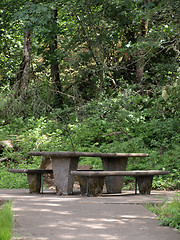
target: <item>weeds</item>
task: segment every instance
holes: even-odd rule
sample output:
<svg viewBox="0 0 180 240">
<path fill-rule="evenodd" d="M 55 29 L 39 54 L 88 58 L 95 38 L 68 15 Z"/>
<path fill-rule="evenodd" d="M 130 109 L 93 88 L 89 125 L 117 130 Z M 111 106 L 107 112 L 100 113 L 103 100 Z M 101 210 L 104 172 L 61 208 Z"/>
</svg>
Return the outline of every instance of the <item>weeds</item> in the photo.
<svg viewBox="0 0 180 240">
<path fill-rule="evenodd" d="M 168 226 L 178 229 L 179 232 L 180 230 L 180 194 L 178 194 L 173 200 L 172 202 L 168 202 L 167 199 L 162 203 L 160 204 L 149 204 L 145 205 L 146 208 L 151 211 L 157 215 L 161 225 Z"/>
</svg>

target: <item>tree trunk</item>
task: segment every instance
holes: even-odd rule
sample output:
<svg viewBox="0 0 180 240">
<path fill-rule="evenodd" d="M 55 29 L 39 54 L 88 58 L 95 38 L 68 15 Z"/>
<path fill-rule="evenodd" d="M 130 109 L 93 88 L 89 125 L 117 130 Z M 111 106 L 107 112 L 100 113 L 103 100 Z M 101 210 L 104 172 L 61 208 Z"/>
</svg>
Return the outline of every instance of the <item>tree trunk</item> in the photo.
<svg viewBox="0 0 180 240">
<path fill-rule="evenodd" d="M 138 56 L 138 58 L 136 66 L 136 80 L 139 84 L 140 83 L 143 77 L 144 73 L 144 66 L 145 62 L 144 55 L 144 51 L 142 50 L 140 50 Z M 141 31 L 140 36 L 143 42 L 143 38 L 145 38 L 147 34 L 148 30 L 148 19 L 146 20 L 142 20 L 141 25 Z"/>
<path fill-rule="evenodd" d="M 136 77 L 137 83 L 140 83 L 143 77 L 144 73 L 144 61 L 145 63 L 144 59 L 144 55 L 143 50 L 141 51 L 139 51 L 139 57 L 138 55 L 139 59 L 137 60 L 136 67 Z"/>
<path fill-rule="evenodd" d="M 51 78 L 53 86 L 53 89 L 56 97 L 55 102 L 56 100 L 55 105 L 60 107 L 62 104 L 63 103 L 62 99 L 61 90 L 62 92 L 61 86 L 59 72 L 59 64 L 57 58 L 55 54 L 57 50 L 58 46 L 57 41 L 57 36 L 56 31 L 54 31 L 51 34 L 52 38 L 49 44 L 50 52 L 51 56 L 53 56 L 51 60 Z M 55 28 L 57 28 L 57 8 L 53 13 L 52 25 L 55 24 Z M 51 29 L 53 30 L 53 28 Z"/>
<path fill-rule="evenodd" d="M 21 62 L 19 70 L 17 74 L 17 79 L 15 89 L 15 97 L 21 96 L 25 97 L 27 90 L 30 77 L 30 70 L 31 52 L 32 44 L 31 35 L 31 31 L 30 33 L 29 31 L 25 33 L 24 38 L 24 44 L 23 51 L 22 62 Z"/>
</svg>

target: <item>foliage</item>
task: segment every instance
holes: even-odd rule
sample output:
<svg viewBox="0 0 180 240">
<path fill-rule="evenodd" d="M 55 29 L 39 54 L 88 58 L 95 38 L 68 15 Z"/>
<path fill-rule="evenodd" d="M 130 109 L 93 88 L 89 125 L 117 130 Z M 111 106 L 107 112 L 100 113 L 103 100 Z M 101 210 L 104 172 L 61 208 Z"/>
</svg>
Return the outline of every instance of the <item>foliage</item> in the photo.
<svg viewBox="0 0 180 240">
<path fill-rule="evenodd" d="M 11 235 L 13 223 L 13 219 L 12 206 L 12 202 L 9 202 L 4 204 L 3 203 L 2 207 L 0 207 L 0 237 L 1 240 L 9 240 L 11 239 Z"/>
<path fill-rule="evenodd" d="M 179 53 L 178 46 L 179 42 L 178 19 L 178 1 L 174 0 L 152 1 L 147 3 L 144 1 L 111 1 L 107 0 L 103 1 L 63 1 L 61 0 L 53 2 L 46 1 L 29 1 L 23 0 L 16 3 L 12 0 L 3 0 L 0 5 L 1 16 L 0 21 L 0 35 L 3 40 L 0 46 L 1 53 L 0 58 L 1 67 L 0 72 L 0 86 L 7 88 L 10 80 L 10 87 L 9 91 L 13 92 L 13 85 L 16 80 L 16 75 L 20 61 L 24 33 L 28 30 L 32 31 L 33 45 L 31 55 L 31 66 L 33 70 L 33 77 L 29 83 L 31 90 L 38 91 L 39 89 L 31 88 L 31 85 L 41 85 L 45 78 L 49 93 L 54 91 L 53 84 L 50 74 L 50 66 L 53 61 L 57 61 L 60 68 L 60 80 L 59 84 L 63 87 L 61 93 L 66 104 L 79 104 L 83 101 L 88 101 L 98 97 L 105 92 L 108 96 L 112 94 L 117 94 L 123 89 L 125 84 L 139 84 L 140 89 L 151 92 L 153 86 L 157 86 L 167 87 L 177 80 L 178 72 L 177 74 Z M 139 56 L 139 52 L 143 52 L 144 64 L 144 75 L 140 82 L 136 80 L 136 67 Z M 149 21 L 146 37 L 142 38 L 142 22 L 148 19 Z M 53 53 L 50 49 L 50 45 L 54 40 L 54 34 L 57 35 L 58 48 Z M 53 11 L 57 10 L 57 25 L 53 20 Z M 21 104 L 18 108 L 23 108 Z M 19 114 L 23 115 L 24 111 Z M 50 105 L 56 104 L 52 102 Z"/>
<path fill-rule="evenodd" d="M 15 174 L 8 172 L 8 166 L 4 164 L 1 163 L 0 166 L 1 170 L 0 175 L 0 188 L 5 188 L 9 189 L 18 188 L 28 188 L 27 178 L 26 174 Z M 15 168 L 22 168 L 26 169 L 27 167 L 27 164 L 20 164 Z M 14 168 L 12 167 L 15 165 L 11 164 L 10 168 Z M 30 168 L 32 168 L 32 166 L 28 166 Z"/>
<path fill-rule="evenodd" d="M 32 150 L 43 151 L 70 151 L 74 150 L 78 151 L 101 152 L 145 152 L 149 153 L 149 158 L 129 159 L 127 169 L 130 170 L 139 170 L 148 169 L 167 170 L 171 173 L 166 176 L 160 176 L 154 177 L 153 185 L 153 189 L 169 189 L 167 190 L 179 189 L 179 174 L 178 169 L 180 168 L 179 151 L 179 133 L 177 129 L 178 117 L 171 118 L 158 114 L 150 119 L 150 116 L 157 104 L 151 102 L 147 104 L 146 97 L 139 96 L 140 100 L 137 100 L 138 95 L 130 95 L 125 98 L 125 93 L 117 98 L 111 98 L 98 101 L 90 101 L 77 111 L 73 111 L 67 106 L 63 110 L 58 109 L 45 117 L 36 118 L 34 117 L 24 119 L 20 118 L 12 119 L 8 125 L 2 119 L 0 130 L 1 136 L 1 140 L 10 139 L 16 147 L 16 152 L 9 148 L 5 148 L 2 156 L 6 156 L 10 159 L 9 163 L 1 165 L 1 187 L 27 187 L 27 181 L 25 177 L 21 178 L 18 174 L 7 173 L 7 167 L 22 168 L 29 168 L 38 167 L 41 161 L 41 157 L 29 157 L 28 152 Z M 91 165 L 96 169 L 102 169 L 101 161 L 97 158 L 81 158 L 81 163 Z M 17 181 L 10 181 L 10 178 L 17 178 Z M 140 110 L 138 112 L 138 106 L 140 106 Z M 128 178 L 126 183 L 130 183 Z"/>
<path fill-rule="evenodd" d="M 167 226 L 173 227 L 178 229 L 180 232 L 180 197 L 178 193 L 177 196 L 171 202 L 167 202 L 167 200 L 160 204 L 152 204 L 146 205 L 146 208 L 153 212 L 157 215 L 159 220 L 160 220 L 160 224 Z"/>
</svg>

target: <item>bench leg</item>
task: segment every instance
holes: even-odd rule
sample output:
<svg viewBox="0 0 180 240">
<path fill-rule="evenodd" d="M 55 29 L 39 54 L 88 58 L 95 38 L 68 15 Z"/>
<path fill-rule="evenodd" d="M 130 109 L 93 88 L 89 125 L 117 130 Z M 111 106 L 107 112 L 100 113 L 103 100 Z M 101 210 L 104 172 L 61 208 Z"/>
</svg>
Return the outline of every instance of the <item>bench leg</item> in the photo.
<svg viewBox="0 0 180 240">
<path fill-rule="evenodd" d="M 40 185 L 40 190 L 43 195 L 43 174 L 40 174 L 40 180 L 41 178 L 40 182 L 41 180 Z"/>
<path fill-rule="evenodd" d="M 154 176 L 138 176 L 137 179 L 139 190 L 140 194 L 150 194 L 151 192 L 153 177 Z"/>
<path fill-rule="evenodd" d="M 102 158 L 103 168 L 106 171 L 124 171 L 126 170 L 127 162 L 128 158 L 124 157 L 122 159 L 122 157 L 120 158 Z M 121 189 L 122 190 L 124 176 L 110 176 L 106 177 L 106 183 L 107 193 L 121 193 Z"/>
<path fill-rule="evenodd" d="M 28 173 L 27 175 L 29 187 L 29 193 L 40 193 L 41 185 L 41 174 L 33 173 Z"/>
<path fill-rule="evenodd" d="M 102 195 L 103 188 L 104 184 L 105 177 L 92 177 L 82 176 L 78 176 L 79 180 L 81 192 L 82 195 L 93 196 L 97 196 Z"/>
<path fill-rule="evenodd" d="M 135 194 L 137 194 L 137 184 L 138 186 L 137 176 L 135 179 Z"/>
</svg>

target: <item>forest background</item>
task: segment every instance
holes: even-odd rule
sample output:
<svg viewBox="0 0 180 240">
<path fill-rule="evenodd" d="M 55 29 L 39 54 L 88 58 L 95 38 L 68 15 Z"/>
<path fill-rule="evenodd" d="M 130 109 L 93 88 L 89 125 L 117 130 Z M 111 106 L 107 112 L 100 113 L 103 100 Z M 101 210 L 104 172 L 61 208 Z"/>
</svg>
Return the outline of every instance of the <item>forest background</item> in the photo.
<svg viewBox="0 0 180 240">
<path fill-rule="evenodd" d="M 180 150 L 179 117 L 179 53 L 180 27 L 179 22 L 180 8 L 178 0 L 53 0 L 18 0 L 0 0 L 0 7 L 0 139 L 1 143 L 0 158 L 9 160 L 0 162 L 0 188 L 8 188 L 27 187 L 27 181 L 25 176 L 6 172 L 8 167 L 23 168 L 34 168 L 39 166 L 41 159 L 37 157 L 32 158 L 28 156 L 28 151 L 76 151 L 99 152 L 142 152 L 150 154 L 148 158 L 140 159 L 129 159 L 127 170 L 157 169 L 171 171 L 168 176 L 156 177 L 152 188 L 165 189 L 179 189 Z M 102 169 L 99 159 L 82 158 L 80 163 L 92 165 L 96 169 Z M 132 178 L 126 177 L 125 187 L 132 187 Z M 8 139 L 14 147 L 8 147 L 1 142 Z"/>
</svg>

